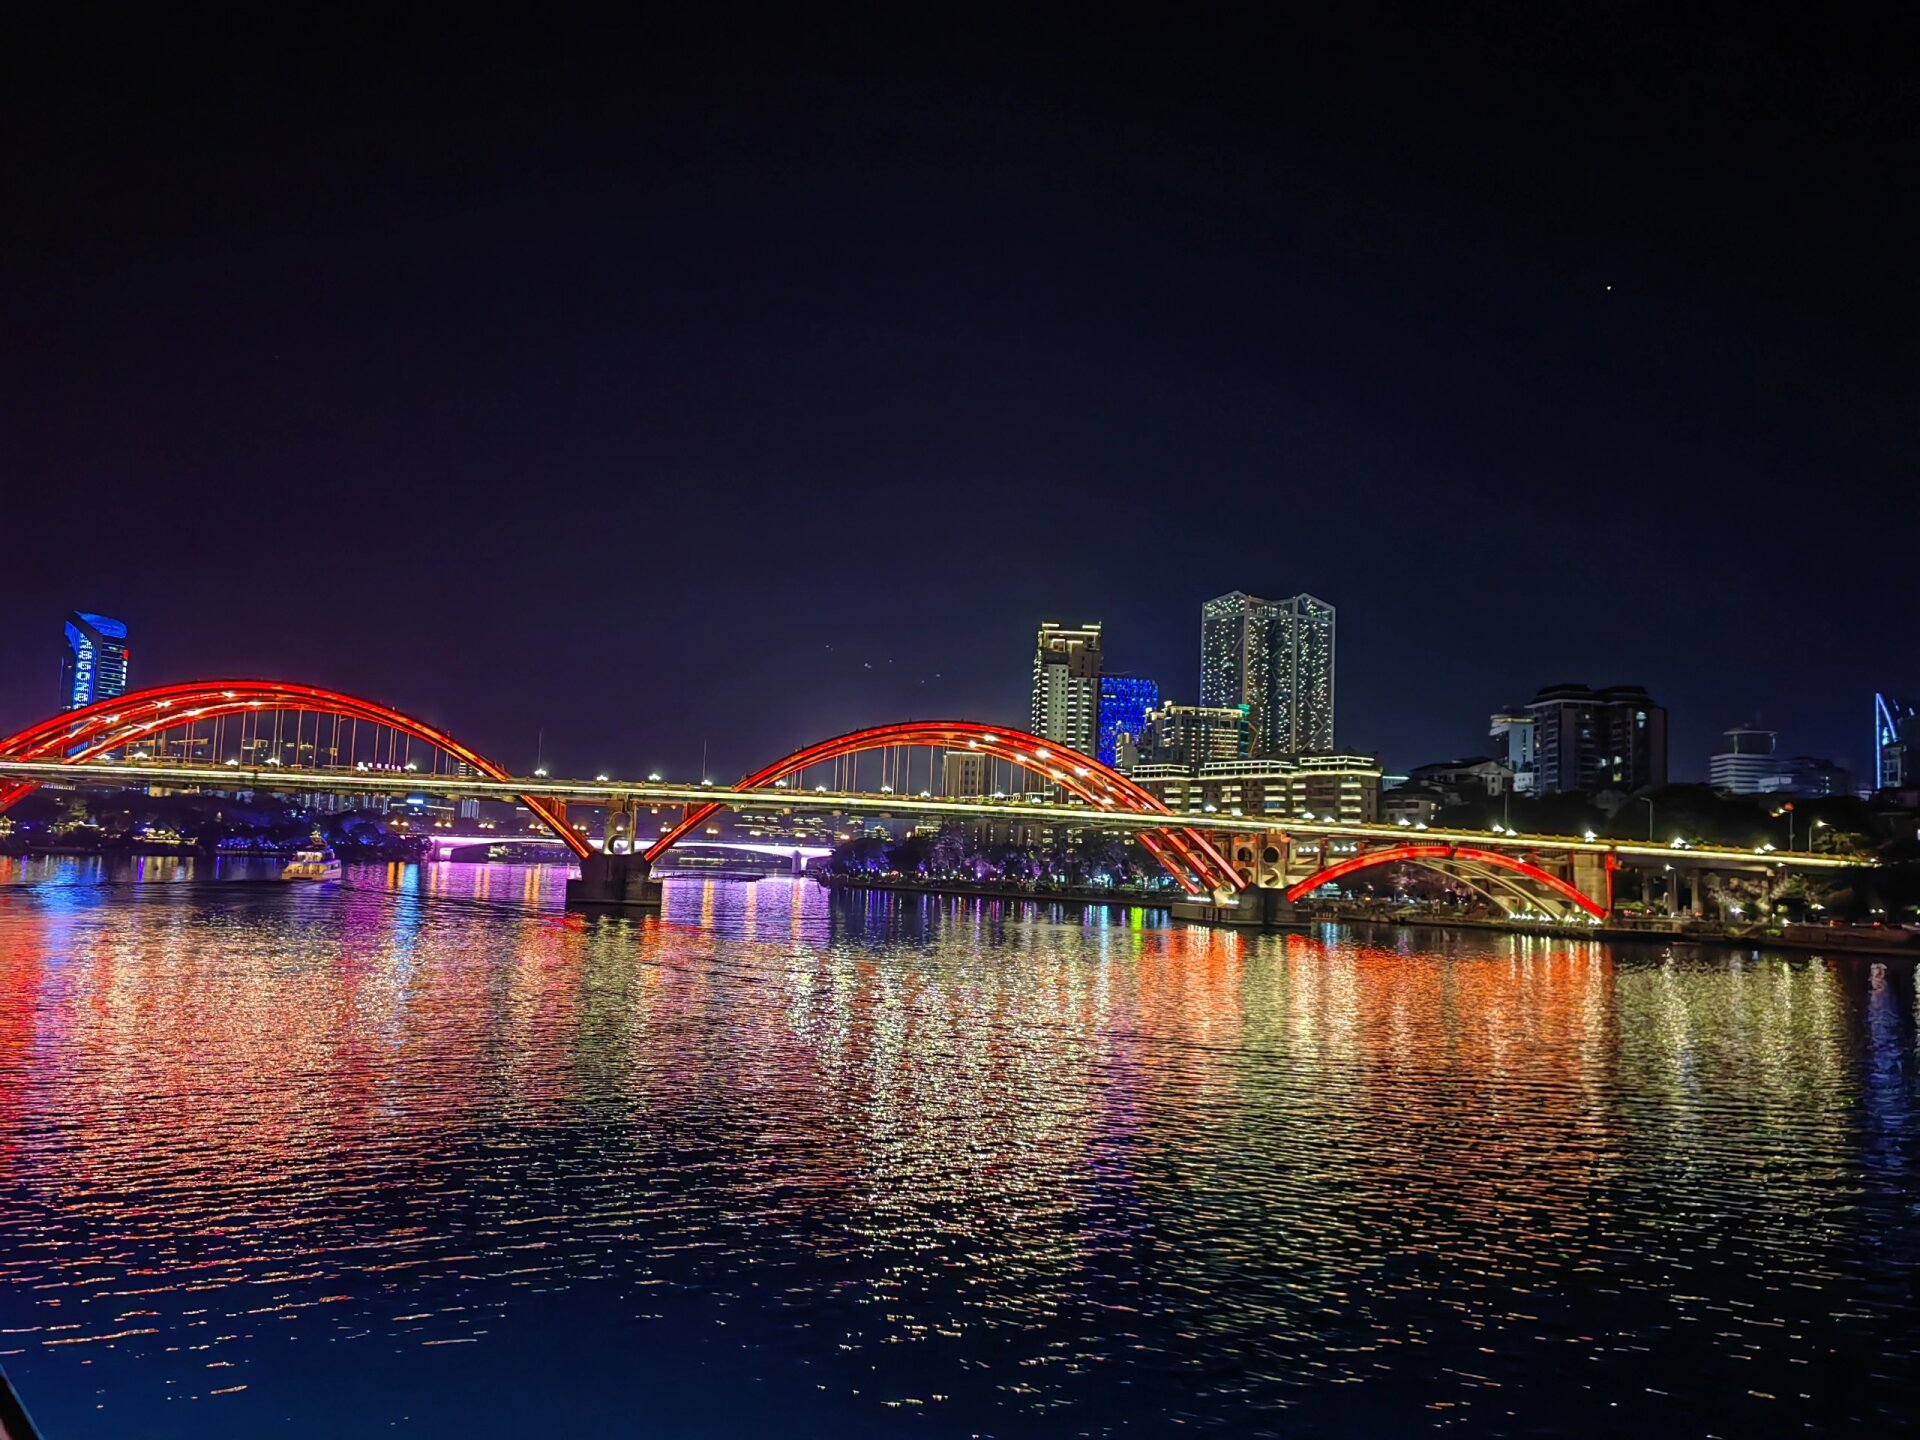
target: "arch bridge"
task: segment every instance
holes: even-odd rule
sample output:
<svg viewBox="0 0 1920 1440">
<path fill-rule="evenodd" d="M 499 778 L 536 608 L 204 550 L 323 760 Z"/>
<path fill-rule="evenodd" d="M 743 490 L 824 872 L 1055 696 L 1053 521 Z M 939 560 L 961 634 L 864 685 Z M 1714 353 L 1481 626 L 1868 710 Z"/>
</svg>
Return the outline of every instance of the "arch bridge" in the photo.
<svg viewBox="0 0 1920 1440">
<path fill-rule="evenodd" d="M 1615 874 L 1622 868 L 1783 872 L 1859 865 L 1849 857 L 1670 847 L 1552 836 L 1489 835 L 1250 816 L 1177 814 L 1128 777 L 1083 754 L 1021 731 L 958 720 L 914 721 L 866 728 L 800 748 L 726 786 L 518 776 L 441 729 L 385 704 L 319 687 L 243 678 L 144 689 L 50 717 L 0 741 L 0 813 L 38 784 L 75 782 L 367 795 L 413 794 L 517 801 L 577 860 L 582 872 L 569 896 L 588 903 L 658 904 L 653 866 L 723 809 L 960 820 L 1063 830 L 1114 829 L 1134 834 L 1205 918 L 1271 917 L 1323 888 L 1392 865 L 1443 875 L 1508 915 L 1594 924 L 1612 911 Z M 596 849 L 568 806 L 605 807 L 606 847 Z M 639 838 L 642 810 L 679 813 L 652 841 Z"/>
<path fill-rule="evenodd" d="M 613 900 L 644 901 L 652 864 L 723 808 L 740 803 L 812 803 L 826 788 L 804 791 L 790 784 L 805 771 L 876 754 L 891 760 L 893 774 L 913 774 L 898 752 L 922 749 L 969 755 L 1025 775 L 1068 798 L 1067 805 L 1048 807 L 947 803 L 945 809 L 1040 820 L 1066 808 L 1077 823 L 1129 829 L 1187 894 L 1232 894 L 1244 884 L 1207 836 L 1190 824 L 1176 822 L 1162 801 L 1096 759 L 1020 731 L 963 721 L 916 721 L 864 729 L 807 746 L 748 775 L 733 787 L 617 787 L 601 781 L 548 784 L 545 777 L 515 778 L 503 767 L 439 728 L 386 705 L 325 688 L 240 678 L 174 685 L 130 693 L 54 716 L 0 741 L 0 813 L 47 780 L 188 781 L 231 788 L 509 795 L 550 829 L 583 865 L 583 896 L 599 882 Z M 832 793 L 834 808 L 886 813 L 923 811 L 932 791 L 915 796 L 885 784 L 879 794 Z M 639 854 L 630 851 L 634 811 L 664 799 L 684 805 L 684 815 Z M 567 815 L 568 801 L 605 803 L 626 820 L 612 822 L 607 851 L 597 851 Z M 138 758 L 131 764 L 101 764 L 123 749 Z M 431 762 L 424 772 L 412 757 L 416 742 Z M 168 766 L 167 749 L 178 749 L 183 764 Z M 249 759 L 217 757 L 237 746 Z M 204 749 L 211 763 L 194 764 Z"/>
</svg>

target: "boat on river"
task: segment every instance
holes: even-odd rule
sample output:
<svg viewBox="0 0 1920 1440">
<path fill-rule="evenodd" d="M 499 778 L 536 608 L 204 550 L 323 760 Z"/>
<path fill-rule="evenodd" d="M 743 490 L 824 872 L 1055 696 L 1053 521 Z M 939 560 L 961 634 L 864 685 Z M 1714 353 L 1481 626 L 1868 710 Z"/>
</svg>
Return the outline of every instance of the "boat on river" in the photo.
<svg viewBox="0 0 1920 1440">
<path fill-rule="evenodd" d="M 283 867 L 280 877 L 283 881 L 338 881 L 342 876 L 342 866 L 334 852 L 327 846 L 319 832 L 314 831 L 308 847 L 297 851 L 293 859 Z"/>
</svg>

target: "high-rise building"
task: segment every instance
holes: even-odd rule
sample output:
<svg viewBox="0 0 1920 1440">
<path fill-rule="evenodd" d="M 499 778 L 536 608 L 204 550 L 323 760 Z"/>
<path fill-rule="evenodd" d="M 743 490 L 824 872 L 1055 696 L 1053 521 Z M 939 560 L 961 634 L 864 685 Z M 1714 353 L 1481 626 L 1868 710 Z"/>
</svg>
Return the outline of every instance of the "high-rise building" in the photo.
<svg viewBox="0 0 1920 1440">
<path fill-rule="evenodd" d="M 1725 730 L 1726 748 L 1709 758 L 1709 783 L 1715 790 L 1732 795 L 1757 794 L 1768 788 L 1765 782 L 1781 772 L 1781 762 L 1775 755 L 1777 732 L 1756 727 L 1741 726 Z"/>
<path fill-rule="evenodd" d="M 1137 746 L 1146 729 L 1147 715 L 1159 705 L 1159 690 L 1155 681 L 1135 677 L 1114 675 L 1099 677 L 1098 743 L 1097 758 L 1106 765 L 1116 765 L 1122 737 L 1127 737 Z"/>
<path fill-rule="evenodd" d="M 1234 591 L 1203 604 L 1201 702 L 1206 707 L 1247 706 L 1257 753 L 1275 756 L 1331 751 L 1334 741 L 1335 607 L 1305 593 L 1277 602 Z"/>
<path fill-rule="evenodd" d="M 1913 784 L 1920 776 L 1920 704 L 1886 694 L 1876 694 L 1874 698 L 1875 789 L 1897 788 Z"/>
<path fill-rule="evenodd" d="M 1196 706 L 1168 702 L 1147 714 L 1146 742 L 1141 746 L 1142 760 L 1156 764 L 1170 764 L 1191 770 L 1209 762 L 1245 760 L 1252 749 L 1251 717 L 1247 706 Z"/>
<path fill-rule="evenodd" d="M 1273 690 L 1270 746 L 1273 753 L 1293 755 L 1332 752 L 1334 744 L 1335 607 L 1304 593 L 1276 605 L 1273 622 Z"/>
<path fill-rule="evenodd" d="M 123 621 L 88 612 L 72 611 L 65 624 L 66 650 L 62 662 L 61 703 L 65 708 L 74 709 L 124 694 L 128 683 L 127 627 Z"/>
<path fill-rule="evenodd" d="M 1100 681 L 1102 665 L 1101 628 L 1097 622 L 1075 628 L 1046 621 L 1039 629 L 1033 666 L 1031 733 L 1091 756 L 1099 744 Z"/>
<path fill-rule="evenodd" d="M 1536 784 L 1534 717 L 1523 708 L 1511 707 L 1491 715 L 1489 737 L 1498 743 L 1494 758 L 1504 762 L 1513 775 L 1512 787 L 1515 794 L 1531 794 Z"/>
<path fill-rule="evenodd" d="M 1534 720 L 1536 790 L 1540 793 L 1593 792 L 1610 789 L 1628 791 L 1664 786 L 1667 781 L 1667 715 L 1640 686 L 1620 686 L 1594 690 L 1581 685 L 1557 685 L 1542 689 L 1526 707 Z"/>
<path fill-rule="evenodd" d="M 1271 691 L 1272 603 L 1236 590 L 1205 602 L 1202 611 L 1200 706 L 1213 709 L 1244 708 L 1257 746 L 1264 746 L 1268 700 Z"/>
</svg>

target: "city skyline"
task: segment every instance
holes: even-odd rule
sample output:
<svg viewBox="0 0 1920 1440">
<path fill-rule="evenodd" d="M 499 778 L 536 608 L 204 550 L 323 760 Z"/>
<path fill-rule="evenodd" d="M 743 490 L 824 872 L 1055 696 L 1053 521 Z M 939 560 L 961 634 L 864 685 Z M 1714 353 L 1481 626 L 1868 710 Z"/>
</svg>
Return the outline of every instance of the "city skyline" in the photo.
<svg viewBox="0 0 1920 1440">
<path fill-rule="evenodd" d="M 1487 736 L 1487 725 L 1470 720 L 1454 727 L 1451 734 L 1468 737 L 1464 744 L 1449 745 L 1439 742 L 1409 753 L 1397 753 L 1362 744 L 1326 745 L 1318 753 L 1338 751 L 1369 754 L 1379 757 L 1390 771 L 1434 763 L 1441 758 L 1476 755 L 1500 761 L 1506 755 L 1507 741 L 1491 736 L 1474 743 L 1471 736 Z M 1084 627 L 1064 627 L 1050 620 L 1042 624 L 1041 631 L 1063 629 L 1070 634 L 1090 634 L 1093 640 L 1094 666 L 1089 676 L 1092 683 L 1078 703 L 1086 713 L 1075 722 L 1088 730 L 1089 741 L 1084 752 L 1096 755 L 1102 746 L 1099 737 L 1102 677 L 1152 686 L 1153 682 L 1135 680 L 1143 667 L 1132 664 L 1123 651 L 1121 668 L 1105 671 L 1104 622 L 1091 621 Z M 1717 726 L 1709 740 L 1700 741 L 1697 766 L 1684 758 L 1676 764 L 1661 763 L 1671 783 L 1708 783 L 1715 772 L 1716 761 L 1725 748 L 1719 742 L 1734 729 L 1752 728 L 1783 734 L 1777 727 L 1763 725 L 1758 718 L 1733 727 Z M 1034 732 L 1069 743 L 1065 734 L 1052 734 L 1039 709 L 1040 697 L 1036 687 L 1040 673 L 1038 664 L 1030 672 L 1025 697 L 1009 706 L 1003 702 L 999 710 L 966 717 L 1028 726 Z M 1876 734 L 1853 751 L 1843 745 L 1830 752 L 1821 752 L 1819 759 L 1836 763 L 1851 774 L 1857 783 L 1871 788 L 1880 752 Z M 67 644 L 58 651 L 60 665 L 59 694 L 66 695 L 72 686 L 74 620 L 82 619 L 120 627 L 119 639 L 124 650 L 126 622 L 89 612 L 74 609 L 66 614 Z M 29 686 L 0 684 L 0 725 L 11 723 L 17 725 L 40 716 Z M 1157 702 L 1190 705 L 1197 702 L 1184 698 L 1178 690 L 1158 689 Z M 1806 746 L 1790 735 L 1789 742 L 1802 762 L 1811 759 L 1814 747 Z M 909 687 L 892 686 L 869 690 L 873 695 L 911 693 Z M 216 663 L 211 667 L 214 672 L 242 676 L 242 668 Z M 1568 688 L 1564 682 L 1539 684 L 1535 698 L 1551 690 Z M 860 662 L 865 684 L 875 679 L 872 662 Z M 120 688 L 125 688 L 126 663 L 122 659 L 116 672 Z M 1882 706 L 1884 689 L 1862 703 Z M 1506 707 L 1495 705 L 1487 708 L 1498 719 Z M 1661 745 L 1670 754 L 1669 739 L 1663 730 Z M 1629 686 L 1613 688 L 1644 693 L 1644 687 Z M 1856 753 L 1866 756 L 1865 761 L 1849 761 L 1847 756 Z M 656 753 L 665 753 L 674 746 L 655 746 Z M 204 653 L 207 647 L 191 647 L 190 653 Z M 1668 706 L 1660 705 L 1664 728 Z M 1193 694 L 1200 694 L 1205 681 L 1194 686 Z M 1765 712 L 1756 706 L 1751 713 L 1762 718 Z M 1855 728 L 1868 731 L 1855 715 Z M 544 725 L 536 741 L 545 744 Z M 554 740 L 565 743 L 565 736 L 555 733 Z M 1312 596 L 1301 596 L 1294 599 L 1314 600 Z M 5 634 L 5 626 L 0 623 L 0 636 Z M 1523 713 L 1528 704 L 1522 703 L 1518 708 Z M 172 647 L 162 647 L 163 656 Z M 915 687 L 925 694 L 925 685 Z M 1327 606 L 1329 615 L 1337 607 Z M 1204 666 L 1204 638 L 1201 659 Z M 850 728 L 858 728 L 858 718 Z M 583 762 L 582 771 L 591 767 Z"/>
<path fill-rule="evenodd" d="M 1327 596 L 1340 608 L 1339 743 L 1405 764 L 1482 749 L 1488 710 L 1579 676 L 1643 685 L 1671 711 L 1673 773 L 1702 775 L 1725 727 L 1759 718 L 1793 749 L 1872 770 L 1863 696 L 1920 692 L 1911 591 L 1880 583 L 1838 622 L 1824 605 L 1848 547 L 1899 527 L 1915 357 L 1896 322 L 1912 284 L 1889 188 L 1872 179 L 1887 123 L 1847 85 L 1729 64 L 1718 36 L 1681 28 L 1648 72 L 1634 34 L 1591 17 L 1502 15 L 1468 45 L 1440 15 L 1365 25 L 1331 15 L 1288 29 L 1214 35 L 1203 69 L 1169 71 L 1157 36 L 1118 28 L 1103 67 L 1080 65 L 1073 35 L 1028 32 L 1019 64 L 986 32 L 908 59 L 771 33 L 632 55 L 587 32 L 481 37 L 450 61 L 437 34 L 395 29 L 371 73 L 360 38 L 329 34 L 263 60 L 245 37 L 50 35 L 40 65 L 1 101 L 41 145 L 1 235 L 7 528 L 46 541 L 8 553 L 14 605 L 0 621 L 0 721 L 31 722 L 47 683 L 47 623 L 76 605 L 129 619 L 145 677 L 286 671 L 462 717 L 501 754 L 563 743 L 583 766 L 749 762 L 799 739 L 902 713 L 1023 716 L 1026 675 L 1006 664 L 1046 616 L 1101 616 L 1128 669 L 1185 692 L 1195 607 L 1227 590 Z M 948 524 L 1011 499 L 1080 531 Z"/>
</svg>

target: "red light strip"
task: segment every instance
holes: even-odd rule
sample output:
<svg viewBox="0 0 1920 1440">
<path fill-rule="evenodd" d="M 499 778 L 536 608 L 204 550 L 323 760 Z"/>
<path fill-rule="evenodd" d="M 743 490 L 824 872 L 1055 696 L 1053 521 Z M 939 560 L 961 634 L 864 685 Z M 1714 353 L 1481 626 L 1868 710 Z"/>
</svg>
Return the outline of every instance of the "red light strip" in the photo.
<svg viewBox="0 0 1920 1440">
<path fill-rule="evenodd" d="M 1122 774 L 1081 753 L 1026 733 L 968 722 L 923 721 L 876 727 L 832 738 L 798 750 L 739 780 L 737 789 L 764 789 L 812 764 L 896 745 L 965 747 L 1012 764 L 1060 785 L 1100 810 L 1120 809 L 1141 815 L 1168 814 L 1167 806 Z M 1145 846 L 1190 894 L 1219 885 L 1242 890 L 1246 883 L 1203 835 L 1190 828 L 1142 830 Z M 724 807 L 720 801 L 695 806 L 644 853 L 651 862 Z M 1008 818 L 1018 818 L 1018 808 L 1008 807 Z"/>
<path fill-rule="evenodd" d="M 376 703 L 324 689 L 268 681 L 240 680 L 182 684 L 132 692 L 74 711 L 62 713 L 0 741 L 0 757 L 20 759 L 59 757 L 77 765 L 99 754 L 164 729 L 222 715 L 258 709 L 317 713 L 380 724 L 439 749 L 494 780 L 512 780 L 505 768 L 418 720 Z M 581 858 L 594 852 L 565 822 L 554 805 L 537 797 L 521 796 L 520 800 Z M 0 813 L 35 787 L 31 781 L 0 791 Z"/>
<path fill-rule="evenodd" d="M 1500 852 L 1480 848 L 1443 845 L 1402 845 L 1364 853 L 1339 862 L 1288 888 L 1287 894 L 1289 901 L 1297 901 L 1321 886 L 1362 870 L 1378 866 L 1411 861 L 1453 860 L 1499 868 L 1521 875 L 1544 886 L 1598 918 L 1604 919 L 1608 912 L 1606 906 L 1590 898 L 1564 880 L 1527 861 Z"/>
</svg>

